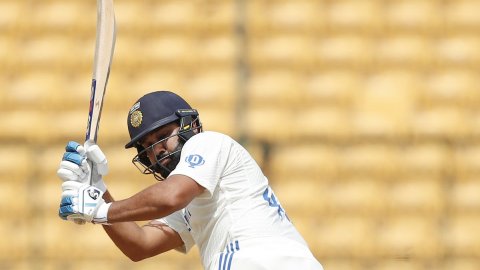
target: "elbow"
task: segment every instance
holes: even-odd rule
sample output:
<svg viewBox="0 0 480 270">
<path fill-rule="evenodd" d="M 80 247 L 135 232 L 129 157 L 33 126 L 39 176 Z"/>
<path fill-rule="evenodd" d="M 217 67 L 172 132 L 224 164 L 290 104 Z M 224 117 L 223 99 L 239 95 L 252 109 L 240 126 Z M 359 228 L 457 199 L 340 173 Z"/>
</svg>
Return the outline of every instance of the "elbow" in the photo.
<svg viewBox="0 0 480 270">
<path fill-rule="evenodd" d="M 144 258 L 137 256 L 128 256 L 129 259 L 134 262 L 139 262 L 146 258 Z"/>
<path fill-rule="evenodd" d="M 147 256 L 146 256 L 140 252 L 138 252 L 134 251 L 136 252 L 124 253 L 130 260 L 134 262 L 138 262 L 143 260 L 147 258 Z"/>
<path fill-rule="evenodd" d="M 131 261 L 135 262 L 139 262 L 145 259 L 152 257 L 150 254 L 149 256 L 147 252 L 140 252 L 136 251 L 134 252 L 130 252 L 132 253 L 125 254 Z"/>
</svg>

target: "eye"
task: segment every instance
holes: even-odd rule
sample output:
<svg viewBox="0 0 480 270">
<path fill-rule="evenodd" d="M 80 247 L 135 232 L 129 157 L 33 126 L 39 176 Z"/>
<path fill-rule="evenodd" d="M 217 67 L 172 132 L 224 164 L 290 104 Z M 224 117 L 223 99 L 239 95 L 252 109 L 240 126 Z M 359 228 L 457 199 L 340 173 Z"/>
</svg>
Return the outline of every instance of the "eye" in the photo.
<svg viewBox="0 0 480 270">
<path fill-rule="evenodd" d="M 161 134 L 157 137 L 157 141 L 155 143 L 166 139 L 168 136 L 168 134 L 163 133 Z"/>
</svg>

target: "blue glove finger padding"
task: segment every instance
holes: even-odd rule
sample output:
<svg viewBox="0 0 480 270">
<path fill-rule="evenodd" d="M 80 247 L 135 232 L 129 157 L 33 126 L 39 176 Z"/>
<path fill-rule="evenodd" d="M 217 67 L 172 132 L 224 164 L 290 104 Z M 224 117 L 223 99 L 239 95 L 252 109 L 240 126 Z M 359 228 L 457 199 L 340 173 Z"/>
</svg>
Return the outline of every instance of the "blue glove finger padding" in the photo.
<svg viewBox="0 0 480 270">
<path fill-rule="evenodd" d="M 79 147 L 80 145 L 80 144 L 74 141 L 69 141 L 66 146 L 65 149 L 68 152 L 77 152 L 78 145 Z"/>
<path fill-rule="evenodd" d="M 62 160 L 69 161 L 74 163 L 80 166 L 82 165 L 82 162 L 84 158 L 86 157 L 82 156 L 76 152 L 68 152 L 64 153 Z"/>
<path fill-rule="evenodd" d="M 59 214 L 58 212 L 59 217 L 65 220 L 67 220 L 67 217 L 72 214 L 74 214 L 74 211 L 72 207 L 73 204 L 72 197 L 63 197 L 61 201 L 59 209 Z"/>
</svg>

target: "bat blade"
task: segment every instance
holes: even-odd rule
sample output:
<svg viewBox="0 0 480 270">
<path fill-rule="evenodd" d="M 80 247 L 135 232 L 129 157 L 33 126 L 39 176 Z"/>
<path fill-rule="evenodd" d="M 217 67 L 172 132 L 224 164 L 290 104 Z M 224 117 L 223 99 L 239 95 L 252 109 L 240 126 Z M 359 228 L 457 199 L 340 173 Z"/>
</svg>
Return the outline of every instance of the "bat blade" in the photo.
<svg viewBox="0 0 480 270">
<path fill-rule="evenodd" d="M 97 0 L 97 18 L 96 39 L 94 60 L 90 102 L 87 126 L 86 131 L 86 142 L 94 145 L 97 141 L 97 138 L 102 108 L 110 71 L 110 67 L 112 62 L 115 44 L 116 35 L 115 26 L 115 18 L 113 4 L 113 0 Z"/>
</svg>

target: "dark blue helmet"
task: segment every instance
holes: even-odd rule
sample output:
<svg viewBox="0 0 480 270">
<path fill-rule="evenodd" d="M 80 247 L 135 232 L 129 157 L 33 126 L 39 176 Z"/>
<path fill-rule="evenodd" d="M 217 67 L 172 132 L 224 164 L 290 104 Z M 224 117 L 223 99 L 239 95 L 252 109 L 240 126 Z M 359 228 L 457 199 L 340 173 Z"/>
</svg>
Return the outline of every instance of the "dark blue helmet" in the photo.
<svg viewBox="0 0 480 270">
<path fill-rule="evenodd" d="M 132 161 L 144 174 L 154 174 L 157 179 L 165 179 L 174 168 L 166 168 L 159 163 L 166 158 L 172 158 L 175 166 L 178 162 L 182 145 L 197 132 L 201 132 L 202 130 L 197 111 L 190 106 L 185 100 L 176 94 L 168 91 L 156 91 L 145 95 L 138 100 L 131 108 L 128 114 L 127 123 L 131 141 L 125 145 L 125 148 L 137 147 L 138 153 Z M 147 150 L 138 143 L 144 136 L 157 129 L 173 122 L 177 122 L 180 127 L 178 134 L 173 135 L 179 137 L 179 149 L 165 156 L 158 157 L 155 165 L 151 163 L 146 154 Z M 160 141 L 149 147 L 154 147 Z"/>
</svg>

